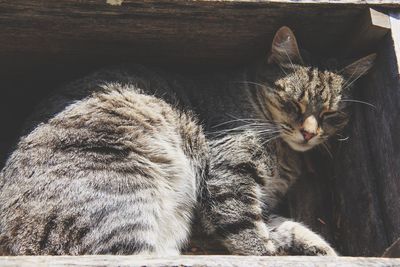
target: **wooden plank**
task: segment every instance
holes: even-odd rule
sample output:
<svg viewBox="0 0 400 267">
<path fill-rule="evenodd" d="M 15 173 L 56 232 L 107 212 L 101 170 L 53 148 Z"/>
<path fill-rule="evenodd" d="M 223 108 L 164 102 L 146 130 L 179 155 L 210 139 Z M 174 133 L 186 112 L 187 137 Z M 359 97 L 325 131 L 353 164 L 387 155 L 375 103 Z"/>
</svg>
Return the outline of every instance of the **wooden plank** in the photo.
<svg viewBox="0 0 400 267">
<path fill-rule="evenodd" d="M 373 168 L 374 181 L 376 186 L 378 195 L 381 215 L 380 219 L 383 221 L 389 245 L 400 237 L 400 184 L 398 183 L 400 175 L 400 139 L 398 134 L 400 129 L 400 71 L 399 67 L 400 55 L 396 49 L 399 45 L 399 34 L 398 30 L 400 21 L 391 19 L 392 27 L 391 34 L 387 36 L 386 41 L 382 43 L 378 51 L 380 54 L 377 61 L 377 66 L 363 85 L 365 89 L 361 91 L 363 99 L 376 105 L 376 110 L 369 109 L 365 110 L 365 123 L 368 139 L 366 144 L 370 144 L 370 150 L 371 156 L 370 163 Z M 400 11 L 395 14 L 399 18 Z"/>
<path fill-rule="evenodd" d="M 213 1 L 214 2 L 218 1 L 223 2 L 253 2 L 276 3 L 291 3 L 312 4 L 318 4 L 341 5 L 369 5 L 390 6 L 388 7 L 398 6 L 399 2 L 398 0 L 343 0 L 289 0 L 200 0 L 202 1 L 209 2 Z"/>
<path fill-rule="evenodd" d="M 396 5 L 396 1 L 241 1 L 183 1 L 171 0 L 167 1 L 153 0 L 138 1 L 134 0 L 114 1 L 99 0 L 83 1 L 78 0 L 40 1 L 16 0 L 12 1 L 1 1 L 0 18 L 0 63 L 0 70 L 10 73 L 20 72 L 19 67 L 28 61 L 36 63 L 33 69 L 39 64 L 79 60 L 83 62 L 112 63 L 139 57 L 149 60 L 178 60 L 194 63 L 202 62 L 207 64 L 221 62 L 228 64 L 246 61 L 265 54 L 274 33 L 282 24 L 287 24 L 294 29 L 302 46 L 312 50 L 321 50 L 325 53 L 333 52 L 350 25 L 355 23 L 366 7 L 373 5 Z"/>
<path fill-rule="evenodd" d="M 363 15 L 357 24 L 352 32 L 348 35 L 348 39 L 350 40 L 346 46 L 346 51 L 347 51 L 344 55 L 356 57 L 360 57 L 368 53 L 372 53 L 382 39 L 390 30 L 391 26 L 390 19 L 390 15 L 372 8 L 368 8 Z"/>
<path fill-rule="evenodd" d="M 390 12 L 390 21 L 392 29 L 392 37 L 394 45 L 394 49 L 395 55 L 397 59 L 397 66 L 399 71 L 400 69 L 400 12 L 398 11 L 396 12 Z"/>
<path fill-rule="evenodd" d="M 336 258 L 328 257 L 303 257 L 299 256 L 283 257 L 262 257 L 250 256 L 246 257 L 240 256 L 181 256 L 175 257 L 157 258 L 137 256 L 61 256 L 54 257 L 49 256 L 27 256 L 23 257 L 0 257 L 0 266 L 4 267 L 19 266 L 122 266 L 155 266 L 215 266 L 223 266 L 227 267 L 234 266 L 260 266 L 277 267 L 286 266 L 290 267 L 299 266 L 325 266 L 329 267 L 340 266 L 359 267 L 376 266 L 400 266 L 400 259 L 370 258 L 352 258 L 340 257 Z"/>
</svg>

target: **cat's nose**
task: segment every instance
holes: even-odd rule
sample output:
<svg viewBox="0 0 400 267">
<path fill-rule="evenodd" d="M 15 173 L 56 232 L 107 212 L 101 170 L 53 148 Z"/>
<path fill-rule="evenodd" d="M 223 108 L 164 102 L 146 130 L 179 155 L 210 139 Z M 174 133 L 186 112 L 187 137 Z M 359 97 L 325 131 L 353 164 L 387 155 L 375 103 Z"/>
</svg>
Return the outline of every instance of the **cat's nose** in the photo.
<svg viewBox="0 0 400 267">
<path fill-rule="evenodd" d="M 318 126 L 318 123 L 316 119 L 313 115 L 309 115 L 304 121 L 300 130 L 301 133 L 304 138 L 305 141 L 308 141 L 313 138 L 316 134 Z"/>
<path fill-rule="evenodd" d="M 316 135 L 315 133 L 311 133 L 303 129 L 300 130 L 300 131 L 302 135 L 305 140 L 305 141 L 309 141 L 311 139 Z"/>
</svg>

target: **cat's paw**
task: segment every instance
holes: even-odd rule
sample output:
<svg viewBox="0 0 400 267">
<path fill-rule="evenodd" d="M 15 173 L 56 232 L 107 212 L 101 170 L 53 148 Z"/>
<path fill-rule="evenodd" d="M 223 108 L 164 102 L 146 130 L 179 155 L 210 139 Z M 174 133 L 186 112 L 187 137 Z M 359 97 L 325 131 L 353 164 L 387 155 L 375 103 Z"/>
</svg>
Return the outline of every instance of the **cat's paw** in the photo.
<svg viewBox="0 0 400 267">
<path fill-rule="evenodd" d="M 292 241 L 292 246 L 291 250 L 293 250 L 297 255 L 318 256 L 337 256 L 337 253 L 335 251 L 322 237 L 308 229 L 308 228 L 298 223 L 293 229 L 293 235 L 294 239 Z"/>
<path fill-rule="evenodd" d="M 224 240 L 224 244 L 232 254 L 237 255 L 260 256 L 269 256 L 276 255 L 277 249 L 276 243 L 271 239 L 270 239 L 268 230 L 266 226 L 260 222 L 256 222 L 256 228 L 244 229 L 238 233 L 232 234 L 227 235 Z"/>
<path fill-rule="evenodd" d="M 321 237 L 303 225 L 299 223 L 291 221 L 283 221 L 271 232 L 271 236 L 274 238 L 278 248 L 278 255 L 296 255 L 319 256 L 337 256 L 337 254 L 333 248 Z"/>
<path fill-rule="evenodd" d="M 338 256 L 334 249 L 328 245 L 327 244 L 317 245 L 312 245 L 298 244 L 296 245 L 295 245 L 291 248 L 296 255 L 315 256 Z"/>
<path fill-rule="evenodd" d="M 254 256 L 272 256 L 277 254 L 277 249 L 273 241 L 269 240 L 263 240 L 263 238 L 257 239 L 259 240 L 249 238 L 249 240 L 247 240 L 241 239 L 238 243 L 234 245 L 230 243 L 225 242 L 225 245 L 233 255 Z"/>
<path fill-rule="evenodd" d="M 290 246 L 283 246 L 278 248 L 276 256 L 277 255 L 293 255 L 314 256 L 338 256 L 334 249 L 325 242 L 322 242 L 318 244 L 316 244 L 312 242 L 298 242 L 298 240 L 295 241 L 297 242 L 293 242 Z"/>
<path fill-rule="evenodd" d="M 259 255 L 264 256 L 269 256 L 276 255 L 277 251 L 277 249 L 275 243 L 271 240 L 269 240 L 264 242 L 264 252 Z"/>
</svg>

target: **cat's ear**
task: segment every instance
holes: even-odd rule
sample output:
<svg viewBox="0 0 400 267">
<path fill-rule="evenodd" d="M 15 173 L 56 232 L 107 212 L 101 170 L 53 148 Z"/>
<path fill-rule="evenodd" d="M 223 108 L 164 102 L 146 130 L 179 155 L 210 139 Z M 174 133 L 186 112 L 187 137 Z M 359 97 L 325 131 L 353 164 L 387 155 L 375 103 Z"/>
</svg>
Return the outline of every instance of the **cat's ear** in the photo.
<svg viewBox="0 0 400 267">
<path fill-rule="evenodd" d="M 343 76 L 349 80 L 356 80 L 367 73 L 372 67 L 374 64 L 376 58 L 376 54 L 371 54 L 358 60 L 354 62 L 343 68 L 340 72 Z"/>
<path fill-rule="evenodd" d="M 292 64 L 302 64 L 303 62 L 302 58 L 300 54 L 295 36 L 291 29 L 287 26 L 283 26 L 276 33 L 272 42 L 271 52 L 268 58 L 268 63 L 275 63 L 279 64 L 283 66 L 289 66 Z"/>
</svg>

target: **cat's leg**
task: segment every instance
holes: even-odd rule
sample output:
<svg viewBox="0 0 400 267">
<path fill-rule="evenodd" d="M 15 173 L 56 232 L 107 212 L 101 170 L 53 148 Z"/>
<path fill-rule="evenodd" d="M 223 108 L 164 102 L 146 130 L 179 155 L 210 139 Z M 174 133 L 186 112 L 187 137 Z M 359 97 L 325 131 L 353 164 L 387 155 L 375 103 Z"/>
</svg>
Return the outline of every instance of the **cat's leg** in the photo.
<svg viewBox="0 0 400 267">
<path fill-rule="evenodd" d="M 221 240 L 226 247 L 232 254 L 247 255 L 272 255 L 276 253 L 276 248 L 270 238 L 269 230 L 262 217 L 262 203 L 258 200 L 260 191 L 257 184 L 251 181 L 244 180 L 240 175 L 236 176 L 232 173 L 229 180 L 220 179 L 220 176 L 211 176 L 207 183 L 207 196 L 203 202 L 203 222 L 209 233 L 214 233 L 221 238 Z"/>
<path fill-rule="evenodd" d="M 262 185 L 262 179 L 259 175 L 259 162 L 253 161 L 254 151 L 262 151 L 257 147 L 258 141 L 254 135 L 239 135 L 237 136 L 229 136 L 223 139 L 210 141 L 210 169 L 206 181 L 206 188 L 203 192 L 203 196 L 201 200 L 201 212 L 203 224 L 208 232 L 217 235 L 232 254 L 249 255 L 273 255 L 276 251 L 275 247 L 269 236 L 269 230 L 263 219 L 262 213 L 264 204 L 261 200 L 263 196 Z"/>
<path fill-rule="evenodd" d="M 337 254 L 333 248 L 320 236 L 309 229 L 300 223 L 278 216 L 271 216 L 267 222 L 267 224 L 270 230 L 270 238 L 273 239 L 277 247 L 279 254 L 290 255 L 317 255 L 336 256 Z"/>
<path fill-rule="evenodd" d="M 247 183 L 245 181 L 239 182 L 240 177 L 232 177 L 231 175 L 230 180 L 223 180 L 216 178 L 212 178 L 207 181 L 207 187 L 208 189 L 202 202 L 202 221 L 208 233 L 216 234 L 221 240 L 230 253 L 242 255 L 272 255 L 276 253 L 276 248 L 274 244 L 271 240 L 269 230 L 262 217 L 262 208 L 257 195 L 257 186 L 251 182 Z"/>
</svg>

